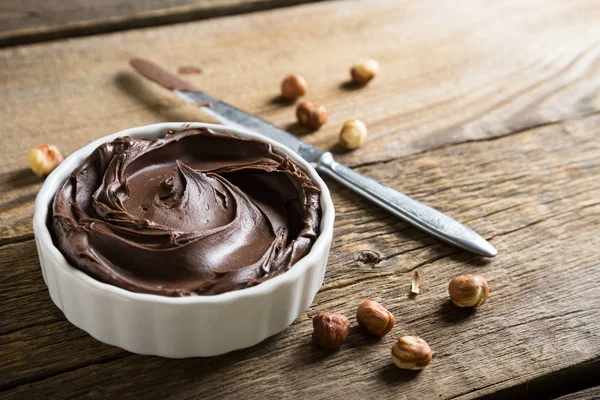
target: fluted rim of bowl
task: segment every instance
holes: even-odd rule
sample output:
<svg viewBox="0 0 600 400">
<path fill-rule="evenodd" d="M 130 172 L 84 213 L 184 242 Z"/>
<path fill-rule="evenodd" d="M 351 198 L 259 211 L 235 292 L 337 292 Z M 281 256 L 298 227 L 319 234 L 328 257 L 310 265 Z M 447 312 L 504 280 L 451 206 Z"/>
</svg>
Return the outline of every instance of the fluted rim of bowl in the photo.
<svg viewBox="0 0 600 400">
<path fill-rule="evenodd" d="M 255 132 L 241 128 L 214 124 L 195 122 L 170 122 L 141 126 L 127 129 L 99 138 L 71 154 L 47 177 L 35 200 L 33 223 L 34 234 L 38 241 L 58 263 L 60 268 L 74 276 L 91 289 L 103 291 L 112 295 L 144 302 L 178 304 L 211 304 L 236 301 L 245 298 L 268 295 L 286 284 L 291 284 L 298 279 L 317 258 L 325 256 L 323 253 L 327 250 L 328 240 L 332 233 L 335 213 L 329 190 L 314 168 L 291 149 L 269 138 Z M 287 271 L 277 276 L 251 287 L 209 296 L 170 297 L 153 294 L 133 292 L 95 279 L 84 272 L 72 266 L 54 244 L 47 224 L 47 220 L 52 201 L 60 186 L 75 168 L 81 164 L 86 157 L 102 144 L 123 136 L 157 138 L 159 133 L 171 129 L 177 131 L 195 128 L 208 128 L 215 131 L 226 132 L 243 137 L 251 138 L 271 144 L 276 153 L 287 156 L 305 171 L 321 190 L 320 201 L 322 214 L 319 235 L 308 254 L 298 261 Z"/>
</svg>

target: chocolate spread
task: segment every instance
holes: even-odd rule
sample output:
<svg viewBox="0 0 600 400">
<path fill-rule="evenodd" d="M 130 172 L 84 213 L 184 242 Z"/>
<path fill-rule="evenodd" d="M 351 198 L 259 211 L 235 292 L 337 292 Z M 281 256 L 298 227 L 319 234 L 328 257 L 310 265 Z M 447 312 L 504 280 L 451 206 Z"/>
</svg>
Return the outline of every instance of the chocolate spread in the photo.
<svg viewBox="0 0 600 400">
<path fill-rule="evenodd" d="M 151 140 L 122 137 L 98 147 L 71 175 L 56 194 L 50 223 L 54 242 L 71 264 L 96 279 L 131 291 L 169 296 L 212 295 L 254 286 L 286 271 L 309 252 L 319 233 L 320 217 L 320 191 L 310 178 L 289 159 L 274 153 L 270 144 L 204 129 L 190 129 L 177 133 L 170 131 L 162 138 Z"/>
</svg>

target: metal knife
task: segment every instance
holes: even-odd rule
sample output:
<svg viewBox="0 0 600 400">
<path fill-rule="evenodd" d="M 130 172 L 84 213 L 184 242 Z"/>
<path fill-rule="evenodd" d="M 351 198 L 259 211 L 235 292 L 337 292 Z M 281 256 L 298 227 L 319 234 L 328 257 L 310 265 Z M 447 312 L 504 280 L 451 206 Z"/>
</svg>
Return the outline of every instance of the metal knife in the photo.
<svg viewBox="0 0 600 400">
<path fill-rule="evenodd" d="M 240 126 L 264 135 L 290 148 L 314 166 L 318 172 L 335 180 L 395 215 L 434 236 L 458 247 L 486 257 L 494 257 L 498 251 L 486 240 L 469 228 L 448 216 L 401 193 L 360 174 L 336 162 L 331 153 L 322 151 L 302 141 L 295 136 L 256 116 L 245 112 L 220 100 L 214 98 L 147 60 L 134 59 L 129 62 L 135 70 L 160 85 L 173 91 L 177 97 L 189 103 L 196 104 L 206 113 L 225 125 Z"/>
</svg>

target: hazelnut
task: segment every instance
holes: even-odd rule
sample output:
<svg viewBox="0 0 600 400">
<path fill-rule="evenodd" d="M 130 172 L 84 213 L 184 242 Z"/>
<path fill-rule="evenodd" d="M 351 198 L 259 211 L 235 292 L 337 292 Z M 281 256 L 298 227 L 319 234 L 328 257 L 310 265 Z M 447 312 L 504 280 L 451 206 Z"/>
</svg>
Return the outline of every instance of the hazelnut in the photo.
<svg viewBox="0 0 600 400">
<path fill-rule="evenodd" d="M 314 330 L 312 336 L 313 343 L 322 348 L 331 350 L 339 348 L 346 339 L 349 331 L 350 323 L 347 317 L 340 314 L 334 313 L 327 313 L 323 312 L 316 315 L 313 319 L 313 324 Z"/>
<path fill-rule="evenodd" d="M 298 105 L 296 112 L 297 119 L 300 124 L 315 130 L 321 127 L 327 120 L 327 113 L 325 107 L 305 101 Z"/>
<path fill-rule="evenodd" d="M 295 100 L 300 97 L 306 94 L 307 88 L 307 84 L 306 80 L 302 77 L 296 74 L 293 74 L 288 76 L 282 81 L 281 86 L 281 96 L 287 99 L 291 100 Z"/>
<path fill-rule="evenodd" d="M 417 336 L 403 336 L 397 340 L 392 347 L 392 358 L 395 365 L 401 369 L 420 370 L 425 368 L 432 361 L 432 352 L 430 346 L 424 340 Z"/>
<path fill-rule="evenodd" d="M 56 146 L 45 144 L 31 149 L 28 154 L 28 163 L 32 171 L 39 177 L 47 177 L 64 159 L 64 158 Z"/>
<path fill-rule="evenodd" d="M 488 282 L 481 276 L 475 275 L 465 274 L 454 278 L 449 284 L 449 294 L 452 302 L 459 307 L 478 307 L 486 302 L 489 292 Z"/>
<path fill-rule="evenodd" d="M 357 321 L 363 330 L 370 334 L 377 336 L 383 336 L 390 332 L 395 323 L 395 317 L 387 309 L 377 302 L 370 300 L 365 300 L 358 309 L 356 316 Z"/>
<path fill-rule="evenodd" d="M 343 125 L 339 137 L 339 141 L 342 146 L 347 149 L 355 149 L 359 147 L 363 144 L 366 139 L 367 133 L 367 129 L 364 123 L 357 119 L 348 119 Z"/>
<path fill-rule="evenodd" d="M 364 85 L 374 78 L 379 71 L 379 64 L 373 59 L 365 59 L 367 60 L 362 60 L 358 63 L 352 66 L 350 71 L 353 82 L 358 85 Z"/>
</svg>

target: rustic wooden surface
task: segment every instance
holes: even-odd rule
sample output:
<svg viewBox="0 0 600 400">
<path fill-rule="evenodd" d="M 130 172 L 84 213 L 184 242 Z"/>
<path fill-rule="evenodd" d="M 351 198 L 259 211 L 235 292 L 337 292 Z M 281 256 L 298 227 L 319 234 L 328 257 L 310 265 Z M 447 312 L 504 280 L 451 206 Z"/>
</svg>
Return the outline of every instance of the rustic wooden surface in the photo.
<svg viewBox="0 0 600 400">
<path fill-rule="evenodd" d="M 0 46 L 29 43 L 129 29 L 169 24 L 250 12 L 300 4 L 319 0 L 104 0 L 100 1 L 76 0 L 67 0 L 44 2 L 37 0 L 3 0 L 0 4 Z"/>
<path fill-rule="evenodd" d="M 245 397 L 476 398 L 555 397 L 599 384 L 600 360 L 600 92 L 600 8 L 595 1 L 519 1 L 461 3 L 429 0 L 418 2 L 335 2 L 314 4 L 233 17 L 19 47 L 0 50 L 1 139 L 0 196 L 0 389 L 4 398 L 44 397 L 193 398 L 204 396 Z M 167 92 L 132 74 L 126 64 L 131 56 L 149 57 L 175 72 L 180 65 L 198 65 L 204 72 L 185 77 L 209 92 L 292 131 L 364 173 L 444 211 L 471 226 L 498 247 L 499 256 L 489 261 L 435 241 L 334 183 L 329 181 L 337 213 L 333 244 L 325 283 L 310 309 L 287 330 L 250 349 L 210 359 L 171 360 L 130 354 L 100 343 L 67 322 L 49 298 L 40 273 L 31 228 L 32 203 L 41 183 L 24 166 L 27 148 L 48 141 L 69 153 L 98 137 L 132 126 L 162 121 L 207 120 L 198 110 L 178 102 Z M 353 327 L 347 344 L 334 354 L 316 350 L 310 345 L 311 316 L 320 311 L 337 311 L 352 317 L 363 298 L 379 300 L 396 315 L 397 325 L 389 336 L 377 342 Z M 330 121 L 319 132 L 309 133 L 294 124 L 294 108 L 275 99 L 280 79 L 291 71 L 303 74 L 310 84 L 308 99 L 327 106 Z M 475 313 L 456 309 L 447 301 L 447 281 L 465 271 L 481 273 L 490 281 L 491 299 Z M 432 365 L 420 374 L 395 369 L 388 353 L 395 336 L 417 333 L 430 343 L 435 353 Z M 335 144 L 338 127 L 351 115 L 364 120 L 370 129 L 368 143 L 357 151 L 343 154 Z M 378 59 L 382 72 L 367 88 L 357 89 L 347 83 L 347 67 L 361 56 Z M 421 271 L 424 292 L 413 299 L 407 298 L 412 270 Z"/>
</svg>

